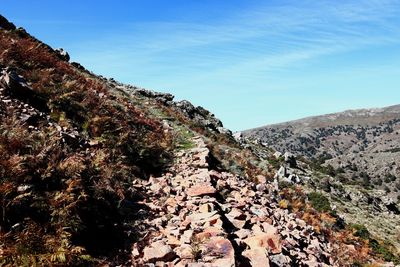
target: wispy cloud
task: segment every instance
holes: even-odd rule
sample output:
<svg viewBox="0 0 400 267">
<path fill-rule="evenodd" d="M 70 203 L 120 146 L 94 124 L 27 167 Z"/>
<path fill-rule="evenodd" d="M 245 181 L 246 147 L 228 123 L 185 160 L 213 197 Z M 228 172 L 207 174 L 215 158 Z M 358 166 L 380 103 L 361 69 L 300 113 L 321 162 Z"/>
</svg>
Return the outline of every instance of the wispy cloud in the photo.
<svg viewBox="0 0 400 267">
<path fill-rule="evenodd" d="M 373 49 L 383 55 L 388 47 L 394 47 L 400 45 L 400 0 L 314 1 L 278 1 L 279 4 L 253 7 L 226 14 L 214 21 L 204 21 L 200 23 L 176 21 L 149 21 L 123 25 L 117 32 L 105 34 L 101 40 L 97 38 L 74 47 L 72 55 L 95 71 L 116 77 L 122 80 L 158 90 L 172 91 L 179 98 L 188 98 L 196 104 L 205 105 L 223 118 L 229 126 L 237 129 L 256 126 L 265 120 L 259 111 L 265 109 L 264 102 L 275 95 L 277 104 L 271 104 L 275 109 L 269 112 L 276 115 L 280 101 L 287 101 L 287 95 L 307 92 L 303 98 L 307 99 L 313 94 L 321 96 L 321 90 L 315 94 L 315 89 L 324 88 L 345 90 L 353 86 L 355 92 L 362 92 L 368 83 L 363 83 L 369 76 L 375 79 L 370 85 L 376 86 L 378 74 L 386 75 L 388 82 L 382 84 L 389 85 L 389 73 L 398 73 L 398 66 L 389 62 L 381 62 L 382 66 L 365 66 L 352 62 L 354 54 Z M 328 73 L 320 73 L 317 65 L 333 59 L 338 62 Z M 238 112 L 231 108 L 243 105 L 243 99 L 252 104 L 246 104 L 246 108 Z M 335 75 L 344 77 L 349 80 L 336 83 Z M 376 56 L 365 54 L 363 60 Z M 352 84 L 350 80 L 354 75 L 358 79 Z M 387 86 L 390 93 L 394 86 Z M 316 101 L 322 106 L 327 105 L 320 101 Z M 254 119 L 250 126 L 249 116 Z M 303 103 L 304 109 L 311 105 Z M 249 92 L 253 94 L 252 98 L 248 96 Z"/>
<path fill-rule="evenodd" d="M 320 1 L 305 2 L 302 6 L 291 6 L 287 4 L 282 6 L 259 8 L 255 10 L 246 10 L 237 14 L 233 14 L 218 24 L 179 23 L 151 22 L 138 23 L 124 26 L 123 32 L 105 36 L 103 41 L 94 40 L 95 45 L 88 45 L 92 51 L 84 51 L 78 56 L 88 61 L 95 60 L 100 54 L 109 58 L 108 63 L 129 57 L 143 63 L 149 63 L 154 60 L 158 61 L 169 60 L 171 64 L 177 63 L 186 66 L 207 66 L 209 72 L 217 72 L 230 71 L 234 68 L 253 69 L 268 70 L 275 67 L 280 68 L 298 62 L 302 62 L 313 58 L 366 46 L 389 43 L 396 43 L 400 41 L 400 29 L 390 20 L 399 14 L 400 1 L 387 0 L 363 0 L 351 3 L 344 2 Z"/>
</svg>

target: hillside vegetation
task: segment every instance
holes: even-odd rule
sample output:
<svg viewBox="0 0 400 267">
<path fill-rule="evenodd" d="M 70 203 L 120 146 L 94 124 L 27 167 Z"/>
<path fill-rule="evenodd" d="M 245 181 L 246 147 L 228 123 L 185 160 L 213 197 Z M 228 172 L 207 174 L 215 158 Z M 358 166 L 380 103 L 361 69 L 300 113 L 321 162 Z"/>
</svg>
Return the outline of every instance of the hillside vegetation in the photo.
<svg viewBox="0 0 400 267">
<path fill-rule="evenodd" d="M 78 63 L 70 62 L 68 54 L 61 49 L 54 50 L 0 16 L 0 266 L 292 266 L 348 266 L 399 261 L 392 246 L 375 237 L 361 226 L 348 224 L 334 212 L 329 198 L 319 191 L 309 192 L 300 186 L 282 183 L 277 174 L 280 167 L 289 163 L 279 157 L 272 162 L 272 155 L 265 158 L 257 148 L 236 141 L 232 135 L 212 113 L 187 101 L 174 102 L 172 95 L 150 91 L 93 74 Z"/>
</svg>

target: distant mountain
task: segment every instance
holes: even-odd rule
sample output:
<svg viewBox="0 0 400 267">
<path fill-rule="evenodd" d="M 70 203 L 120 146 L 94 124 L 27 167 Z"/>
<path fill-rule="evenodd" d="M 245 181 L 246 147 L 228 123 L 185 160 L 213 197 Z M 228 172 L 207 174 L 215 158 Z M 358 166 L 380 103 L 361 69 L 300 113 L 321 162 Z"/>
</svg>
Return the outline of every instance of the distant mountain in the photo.
<svg viewBox="0 0 400 267">
<path fill-rule="evenodd" d="M 378 108 L 348 110 L 341 112 L 309 117 L 297 120 L 275 124 L 260 127 L 244 131 L 244 133 L 253 132 L 267 128 L 284 128 L 288 126 L 294 127 L 297 131 L 301 131 L 314 128 L 341 126 L 350 125 L 358 125 L 362 126 L 369 125 L 376 125 L 391 120 L 400 118 L 400 105 L 387 106 L 389 107 Z"/>
<path fill-rule="evenodd" d="M 382 108 L 351 110 L 325 115 L 311 117 L 293 121 L 256 128 L 242 132 L 245 137 L 258 140 L 267 146 L 279 151 L 288 151 L 325 166 L 331 165 L 344 182 L 358 182 L 370 187 L 385 189 L 392 197 L 397 197 L 400 185 L 400 105 Z"/>
<path fill-rule="evenodd" d="M 280 156 L 287 152 L 294 154 L 297 159 L 298 169 L 291 170 L 287 167 L 279 173 L 284 181 L 290 179 L 292 173 L 297 173 L 299 177 L 309 177 L 309 180 L 299 182 L 306 188 L 317 188 L 325 192 L 335 205 L 338 213 L 349 221 L 367 226 L 368 230 L 386 239 L 400 250 L 400 231 L 398 224 L 400 217 L 399 207 L 400 201 L 400 105 L 381 108 L 353 110 L 325 115 L 311 117 L 283 123 L 265 126 L 238 133 L 234 136 L 241 136 L 241 141 L 270 162 L 275 164 L 280 163 Z"/>
</svg>

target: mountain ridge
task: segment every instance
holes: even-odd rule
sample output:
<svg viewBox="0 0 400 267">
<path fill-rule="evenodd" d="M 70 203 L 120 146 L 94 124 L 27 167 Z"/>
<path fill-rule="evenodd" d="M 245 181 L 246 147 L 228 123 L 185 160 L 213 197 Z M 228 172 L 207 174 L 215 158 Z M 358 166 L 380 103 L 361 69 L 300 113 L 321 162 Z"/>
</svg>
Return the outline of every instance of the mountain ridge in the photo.
<svg viewBox="0 0 400 267">
<path fill-rule="evenodd" d="M 266 125 L 249 129 L 243 130 L 237 132 L 246 132 L 258 130 L 268 127 L 276 127 L 281 126 L 283 127 L 291 124 L 302 123 L 306 123 L 315 120 L 325 119 L 328 121 L 325 123 L 329 123 L 329 120 L 334 121 L 338 116 L 357 117 L 369 117 L 378 115 L 380 113 L 389 113 L 389 114 L 393 113 L 397 114 L 400 113 L 400 104 L 395 104 L 397 105 L 392 105 L 383 107 L 371 108 L 349 109 L 340 112 L 336 112 L 319 115 L 308 116 L 303 118 L 270 124 L 266 124 Z"/>
<path fill-rule="evenodd" d="M 262 155 L 272 150 L 278 156 L 288 153 L 294 155 L 302 169 L 310 169 L 324 173 L 315 177 L 310 173 L 311 179 L 306 183 L 312 188 L 319 188 L 329 196 L 338 208 L 338 213 L 352 221 L 365 225 L 377 235 L 386 237 L 400 249 L 399 235 L 400 230 L 394 221 L 398 219 L 400 199 L 400 149 L 399 145 L 400 135 L 400 104 L 382 108 L 350 110 L 342 112 L 306 118 L 279 124 L 270 125 L 237 133 L 236 137 L 251 146 L 261 146 L 256 150 Z M 376 208 L 376 202 L 387 202 L 394 208 L 391 212 L 384 209 Z M 291 179 L 283 175 L 282 178 L 292 183 Z M 277 161 L 273 156 L 269 158 L 271 162 Z M 287 173 L 285 170 L 279 173 Z M 351 204 L 346 203 L 351 200 Z M 388 211 L 390 215 L 386 217 Z"/>
</svg>

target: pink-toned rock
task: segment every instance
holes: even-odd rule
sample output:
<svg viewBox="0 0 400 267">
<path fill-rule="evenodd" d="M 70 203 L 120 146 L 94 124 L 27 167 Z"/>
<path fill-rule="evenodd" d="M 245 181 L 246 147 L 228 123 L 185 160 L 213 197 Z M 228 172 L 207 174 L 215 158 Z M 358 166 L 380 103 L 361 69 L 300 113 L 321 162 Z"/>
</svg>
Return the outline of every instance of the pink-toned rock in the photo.
<svg viewBox="0 0 400 267">
<path fill-rule="evenodd" d="M 227 182 L 223 180 L 217 180 L 216 187 L 217 189 L 221 190 L 227 187 Z"/>
<path fill-rule="evenodd" d="M 243 187 L 245 188 L 242 188 L 240 194 L 246 196 L 251 197 L 255 196 L 255 192 L 254 191 L 247 188 L 247 187 Z"/>
<path fill-rule="evenodd" d="M 191 221 L 187 216 L 182 222 L 180 225 L 180 230 L 186 229 L 190 226 L 191 222 Z"/>
<path fill-rule="evenodd" d="M 261 227 L 259 225 L 255 224 L 252 226 L 252 230 L 254 234 L 264 233 L 263 232 L 263 231 Z"/>
<path fill-rule="evenodd" d="M 195 235 L 196 239 L 199 240 L 206 240 L 212 238 L 212 237 L 216 237 L 222 234 L 223 233 L 221 228 L 213 227 L 209 227 L 205 229 L 204 230 L 204 231 Z"/>
<path fill-rule="evenodd" d="M 261 175 L 257 175 L 256 178 L 258 183 L 263 183 L 264 185 L 267 181 L 265 176 Z"/>
<path fill-rule="evenodd" d="M 211 178 L 207 168 L 203 169 L 198 169 L 188 177 L 188 181 L 189 180 L 199 183 L 206 183 L 211 181 Z"/>
<path fill-rule="evenodd" d="M 315 267 L 324 266 L 315 259 L 311 259 L 307 261 L 304 261 L 304 264 L 307 266 L 311 267 Z"/>
<path fill-rule="evenodd" d="M 194 231 L 192 230 L 185 230 L 180 239 L 181 243 L 184 244 L 184 243 L 189 244 L 191 241 Z"/>
<path fill-rule="evenodd" d="M 299 245 L 298 241 L 294 240 L 293 238 L 287 237 L 282 241 L 282 245 L 286 247 L 287 248 L 293 248 Z"/>
<path fill-rule="evenodd" d="M 267 256 L 267 252 L 265 248 L 259 248 L 253 248 L 249 250 L 244 251 L 242 254 L 244 257 L 248 258 L 252 267 L 269 267 L 269 260 Z"/>
<path fill-rule="evenodd" d="M 267 236 L 267 239 L 268 249 L 270 253 L 275 254 L 281 253 L 281 239 L 279 234 L 277 228 L 267 223 L 263 223 L 262 225 L 263 229 Z"/>
<path fill-rule="evenodd" d="M 237 208 L 232 208 L 232 210 L 226 215 L 229 217 L 236 219 L 245 219 L 246 217 L 246 216 L 243 212 L 243 211 Z"/>
<path fill-rule="evenodd" d="M 262 233 L 264 232 L 259 232 L 252 236 L 247 238 L 243 241 L 252 249 L 253 248 L 265 248 L 272 254 L 276 254 L 281 253 L 282 249 L 281 245 L 281 241 L 279 236 L 276 232 Z"/>
<path fill-rule="evenodd" d="M 209 172 L 210 176 L 211 176 L 216 180 L 222 179 L 222 174 L 219 172 L 215 170 L 210 170 Z"/>
<path fill-rule="evenodd" d="M 181 243 L 179 239 L 174 236 L 170 235 L 167 236 L 167 241 L 168 245 L 171 245 L 173 247 L 179 246 Z"/>
<path fill-rule="evenodd" d="M 235 253 L 232 245 L 230 241 L 229 240 L 222 237 L 214 237 L 209 240 L 205 246 L 206 248 L 205 255 L 207 256 L 208 255 L 212 257 L 215 257 L 216 259 L 212 261 L 213 266 L 230 267 L 236 266 L 235 265 Z"/>
<path fill-rule="evenodd" d="M 132 251 L 131 254 L 133 257 L 137 257 L 140 256 L 140 253 L 136 242 L 132 247 Z"/>
<path fill-rule="evenodd" d="M 257 184 L 256 189 L 256 190 L 260 192 L 264 192 L 266 189 L 266 185 L 264 184 Z"/>
<path fill-rule="evenodd" d="M 200 212 L 210 212 L 214 210 L 214 205 L 211 203 L 208 203 L 201 205 L 199 209 Z"/>
<path fill-rule="evenodd" d="M 298 227 L 303 228 L 305 228 L 307 225 L 305 221 L 300 219 L 296 218 L 296 225 L 297 223 Z"/>
<path fill-rule="evenodd" d="M 241 229 L 245 226 L 247 221 L 246 220 L 230 219 L 229 220 L 235 228 L 240 229 Z"/>
<path fill-rule="evenodd" d="M 215 215 L 215 216 L 211 218 L 205 222 L 204 227 L 215 227 L 222 228 L 223 226 L 223 222 L 220 217 L 219 215 Z"/>
<path fill-rule="evenodd" d="M 144 256 L 143 260 L 146 262 L 167 261 L 171 260 L 175 257 L 175 253 L 170 246 L 166 244 L 162 241 L 158 241 L 153 243 L 149 246 L 144 248 Z"/>
<path fill-rule="evenodd" d="M 200 222 L 204 222 L 210 220 L 213 216 L 217 215 L 219 218 L 219 214 L 218 216 L 217 211 L 212 211 L 214 212 L 205 212 L 195 213 L 188 216 L 187 219 L 191 222 L 196 222 L 194 223 Z"/>
<path fill-rule="evenodd" d="M 241 229 L 235 232 L 235 234 L 239 237 L 237 238 L 243 239 L 247 237 L 251 234 L 251 231 L 247 229 Z"/>
<path fill-rule="evenodd" d="M 150 177 L 149 181 L 151 184 L 150 189 L 155 193 L 160 193 L 167 185 L 167 184 L 164 178 L 158 178 Z"/>
<path fill-rule="evenodd" d="M 193 162 L 192 165 L 193 166 L 200 168 L 207 168 L 208 166 L 207 160 L 204 158 L 197 158 L 199 159 L 195 159 L 197 160 Z"/>
<path fill-rule="evenodd" d="M 170 197 L 165 201 L 165 203 L 163 204 L 170 206 L 174 208 L 177 206 L 177 202 L 176 198 Z"/>
<path fill-rule="evenodd" d="M 240 209 L 234 208 L 226 215 L 226 216 L 229 221 L 237 228 L 239 229 L 243 228 L 246 223 L 246 216 Z"/>
<path fill-rule="evenodd" d="M 182 259 L 192 259 L 194 255 L 193 253 L 193 249 L 191 245 L 187 244 L 184 244 L 178 247 L 174 250 L 178 256 Z"/>
<path fill-rule="evenodd" d="M 216 189 L 209 184 L 198 184 L 189 188 L 187 191 L 188 196 L 192 196 L 191 197 L 195 196 L 212 195 L 216 193 Z"/>
</svg>

